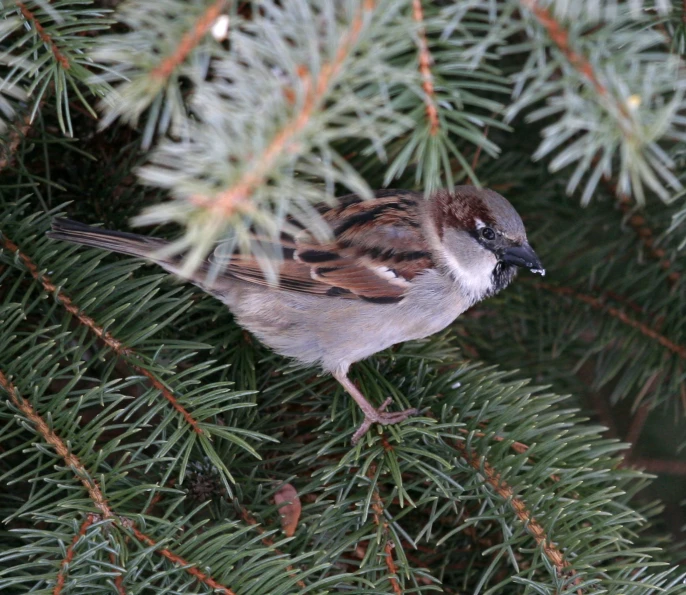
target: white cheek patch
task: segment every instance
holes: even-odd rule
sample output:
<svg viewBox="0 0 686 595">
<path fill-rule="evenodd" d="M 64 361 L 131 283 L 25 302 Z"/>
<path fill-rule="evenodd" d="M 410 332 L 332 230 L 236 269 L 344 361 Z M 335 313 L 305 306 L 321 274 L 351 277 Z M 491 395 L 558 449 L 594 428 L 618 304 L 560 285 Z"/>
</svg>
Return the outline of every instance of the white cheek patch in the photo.
<svg viewBox="0 0 686 595">
<path fill-rule="evenodd" d="M 497 261 L 494 255 L 491 267 L 484 266 L 485 262 L 481 262 L 478 266 L 470 267 L 459 262 L 456 257 L 444 248 L 441 255 L 444 261 L 451 271 L 454 277 L 469 295 L 470 298 L 475 301 L 479 300 L 493 288 L 492 273 Z"/>
</svg>

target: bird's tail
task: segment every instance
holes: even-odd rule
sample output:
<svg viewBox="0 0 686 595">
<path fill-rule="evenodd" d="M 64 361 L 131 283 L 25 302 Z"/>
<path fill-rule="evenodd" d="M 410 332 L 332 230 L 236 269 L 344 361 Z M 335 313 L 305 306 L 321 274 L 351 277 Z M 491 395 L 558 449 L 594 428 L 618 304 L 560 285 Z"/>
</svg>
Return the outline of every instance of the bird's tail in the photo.
<svg viewBox="0 0 686 595">
<path fill-rule="evenodd" d="M 55 218 L 52 222 L 52 230 L 46 234 L 50 239 L 60 240 L 129 255 L 146 258 L 159 262 L 160 261 L 152 255 L 157 251 L 163 248 L 167 243 L 166 241 L 141 235 L 103 229 L 91 226 L 72 220 L 64 218 Z"/>
</svg>

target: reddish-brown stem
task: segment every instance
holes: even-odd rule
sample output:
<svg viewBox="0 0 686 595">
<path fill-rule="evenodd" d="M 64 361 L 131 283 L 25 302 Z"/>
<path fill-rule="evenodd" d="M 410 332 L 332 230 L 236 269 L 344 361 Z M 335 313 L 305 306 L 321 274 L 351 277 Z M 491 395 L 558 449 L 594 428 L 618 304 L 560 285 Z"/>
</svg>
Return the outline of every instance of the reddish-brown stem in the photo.
<svg viewBox="0 0 686 595">
<path fill-rule="evenodd" d="M 17 5 L 26 21 L 30 23 L 35 29 L 41 39 L 50 49 L 57 62 L 66 70 L 70 70 L 70 64 L 67 58 L 59 49 L 50 35 L 45 30 L 34 14 L 29 10 L 23 2 L 17 1 Z"/>
<path fill-rule="evenodd" d="M 512 488 L 507 484 L 487 461 L 469 450 L 463 442 L 456 442 L 454 446 L 471 467 L 483 475 L 486 481 L 495 491 L 513 510 L 516 516 L 522 523 L 561 575 L 567 573 L 572 576 L 576 573 L 570 568 L 570 564 L 558 546 L 549 539 L 544 528 L 531 513 L 523 500 L 516 496 Z"/>
<path fill-rule="evenodd" d="M 117 595 L 127 595 L 124 585 L 123 576 L 120 572 L 114 579 L 115 588 L 117 592 Z M 114 552 L 110 552 L 109 556 L 112 566 L 115 566 L 117 563 L 117 558 Z"/>
<path fill-rule="evenodd" d="M 630 462 L 631 467 L 641 469 L 646 471 L 649 473 L 673 475 L 682 476 L 686 476 L 686 461 L 643 458 L 636 458 Z"/>
<path fill-rule="evenodd" d="M 237 595 L 234 591 L 218 582 L 210 576 L 190 565 L 191 563 L 166 548 L 159 547 L 156 541 L 138 529 L 135 525 L 131 525 L 130 528 L 134 536 L 142 543 L 155 549 L 162 556 L 174 564 L 184 567 L 184 570 L 194 577 L 199 581 L 224 595 Z"/>
<path fill-rule="evenodd" d="M 338 74 L 362 31 L 365 14 L 372 12 L 374 0 L 364 0 L 362 7 L 355 16 L 332 61 L 323 64 L 315 78 L 303 65 L 297 70 L 304 89 L 304 99 L 300 108 L 294 116 L 276 135 L 254 162 L 232 187 L 213 196 L 197 195 L 190 198 L 197 207 L 209 209 L 215 216 L 226 217 L 241 209 L 245 210 L 249 208 L 247 201 L 254 190 L 264 182 L 279 158 L 294 147 L 295 137 L 304 129 L 323 100 L 332 82 Z"/>
<path fill-rule="evenodd" d="M 77 477 L 86 489 L 91 499 L 103 518 L 110 518 L 114 516 L 96 480 L 92 478 L 80 460 L 70 452 L 66 445 L 62 440 L 48 425 L 28 401 L 19 395 L 16 389 L 1 370 L 0 373 L 0 385 L 8 395 L 13 405 L 19 409 L 25 417 L 29 419 L 35 427 L 37 432 L 42 436 L 46 443 L 53 447 L 57 453 L 74 472 Z"/>
<path fill-rule="evenodd" d="M 573 68 L 588 80 L 599 97 L 609 99 L 610 95 L 607 88 L 600 81 L 593 67 L 586 57 L 576 52 L 571 46 L 568 32 L 554 17 L 548 8 L 539 5 L 536 0 L 520 0 L 521 4 L 531 12 L 545 29 L 553 42 L 566 58 Z M 630 115 L 626 107 L 621 103 L 614 104 L 624 118 L 629 119 Z"/>
<path fill-rule="evenodd" d="M 598 94 L 605 97 L 608 93 L 606 88 L 599 80 L 590 62 L 583 56 L 574 51 L 571 46 L 568 33 L 564 27 L 556 21 L 552 14 L 548 9 L 537 4 L 537 0 L 521 0 L 522 5 L 533 13 L 536 18 L 547 31 L 550 37 L 554 43 L 576 70 L 582 74 L 592 85 Z"/>
<path fill-rule="evenodd" d="M 426 113 L 430 124 L 430 135 L 435 136 L 439 129 L 439 122 L 438 113 L 436 105 L 435 92 L 431 68 L 432 60 L 428 45 L 424 23 L 423 10 L 421 0 L 413 0 L 413 17 L 418 26 L 417 39 L 419 54 L 419 68 L 422 79 L 422 86 L 425 95 L 424 97 Z"/>
<path fill-rule="evenodd" d="M 183 63 L 190 53 L 195 48 L 210 29 L 223 10 L 226 4 L 226 0 L 217 0 L 204 11 L 196 21 L 191 29 L 182 36 L 178 46 L 173 54 L 164 59 L 161 63 L 152 70 L 151 76 L 158 79 L 167 79 L 179 65 Z"/>
<path fill-rule="evenodd" d="M 139 364 L 129 360 L 136 353 L 123 344 L 95 322 L 92 318 L 86 315 L 77 307 L 66 293 L 58 289 L 47 275 L 40 272 L 37 266 L 28 255 L 19 250 L 18 246 L 3 233 L 0 237 L 0 245 L 19 257 L 31 274 L 43 287 L 46 292 L 54 295 L 67 311 L 73 315 L 78 321 L 89 329 L 119 356 L 128 356 L 130 366 L 137 372 L 146 377 L 152 386 L 159 391 L 169 402 L 175 410 L 179 412 L 196 433 L 202 434 L 203 432 L 198 423 L 193 417 L 178 401 L 172 392 L 151 372 Z"/>
<path fill-rule="evenodd" d="M 68 547 L 65 556 L 60 565 L 60 569 L 58 573 L 55 586 L 53 590 L 53 595 L 61 595 L 66 579 L 67 568 L 73 559 L 75 547 L 81 537 L 85 536 L 89 527 L 98 520 L 98 516 L 94 514 L 89 514 L 80 526 L 79 530 L 74 536 L 71 543 Z"/>
<path fill-rule="evenodd" d="M 599 298 L 581 293 L 571 288 L 565 287 L 560 287 L 545 283 L 540 282 L 536 282 L 535 286 L 557 294 L 573 298 L 583 302 L 589 305 L 594 309 L 603 311 L 627 325 L 637 330 L 646 336 L 656 341 L 668 350 L 682 359 L 686 359 L 686 346 L 680 345 L 672 341 L 647 325 L 632 318 L 623 311 L 606 304 Z"/>
<path fill-rule="evenodd" d="M 627 222 L 641 242 L 648 256 L 657 261 L 662 269 L 669 274 L 667 278 L 669 285 L 673 286 L 680 281 L 680 273 L 676 271 L 672 270 L 673 266 L 672 262 L 666 257 L 666 252 L 664 249 L 655 247 L 655 241 L 654 234 L 645 217 L 639 213 L 629 214 L 632 208 L 632 204 L 629 198 L 625 195 L 620 193 L 613 182 L 607 181 L 606 183 L 610 189 L 614 189 L 614 194 L 619 198 L 619 206 L 623 213 L 628 216 Z"/>
<path fill-rule="evenodd" d="M 393 555 L 393 543 L 387 538 L 384 548 L 384 561 L 390 574 L 389 579 L 394 595 L 402 595 L 402 589 L 399 583 L 395 577 L 398 575 L 397 569 Z M 371 506 L 374 522 L 377 527 L 381 527 L 385 537 L 388 537 L 388 523 L 385 519 L 384 512 L 384 506 L 378 490 L 374 488 L 371 502 Z M 375 471 L 371 466 L 368 473 L 368 478 L 373 479 Z"/>
</svg>

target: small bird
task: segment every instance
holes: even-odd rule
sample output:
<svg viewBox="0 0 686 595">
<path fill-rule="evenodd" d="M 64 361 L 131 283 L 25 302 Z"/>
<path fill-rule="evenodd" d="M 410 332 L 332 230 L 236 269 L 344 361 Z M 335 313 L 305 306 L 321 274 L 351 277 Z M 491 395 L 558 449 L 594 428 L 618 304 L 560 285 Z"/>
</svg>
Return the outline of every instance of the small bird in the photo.
<svg viewBox="0 0 686 595">
<path fill-rule="evenodd" d="M 364 421 L 352 437 L 355 444 L 373 424 L 396 424 L 417 413 L 416 408 L 389 413 L 390 397 L 376 409 L 347 377 L 350 365 L 400 342 L 423 338 L 442 330 L 472 305 L 504 289 L 513 279 L 519 266 L 545 275 L 538 257 L 528 243 L 523 222 L 511 204 L 495 191 L 460 185 L 450 190 L 438 190 L 426 198 L 420 193 L 402 190 L 376 191 L 374 199 L 365 200 L 355 195 L 340 197 L 336 206 L 323 205 L 318 210 L 331 229 L 331 239 L 317 242 L 305 229 L 293 234 L 283 234 L 278 248 L 283 258 L 277 262 L 278 280 L 268 279 L 255 256 L 237 253 L 222 257 L 225 265 L 217 276 L 207 275 L 212 261 L 208 260 L 187 279 L 225 303 L 240 324 L 276 352 L 307 365 L 317 365 L 333 375 L 358 404 L 364 414 Z M 48 237 L 148 259 L 172 273 L 180 274 L 181 257 L 159 255 L 167 242 L 158 238 L 101 229 L 66 219 L 55 219 Z"/>
</svg>

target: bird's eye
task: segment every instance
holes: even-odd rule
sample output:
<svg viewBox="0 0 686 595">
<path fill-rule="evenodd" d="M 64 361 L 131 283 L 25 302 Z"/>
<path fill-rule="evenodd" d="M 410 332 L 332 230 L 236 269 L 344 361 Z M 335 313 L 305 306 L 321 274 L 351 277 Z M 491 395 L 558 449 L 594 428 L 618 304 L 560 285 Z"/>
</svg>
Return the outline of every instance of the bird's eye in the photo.
<svg viewBox="0 0 686 595">
<path fill-rule="evenodd" d="M 483 238 L 490 241 L 495 239 L 496 234 L 495 233 L 492 229 L 488 227 L 484 227 L 481 231 L 481 234 Z"/>
</svg>

